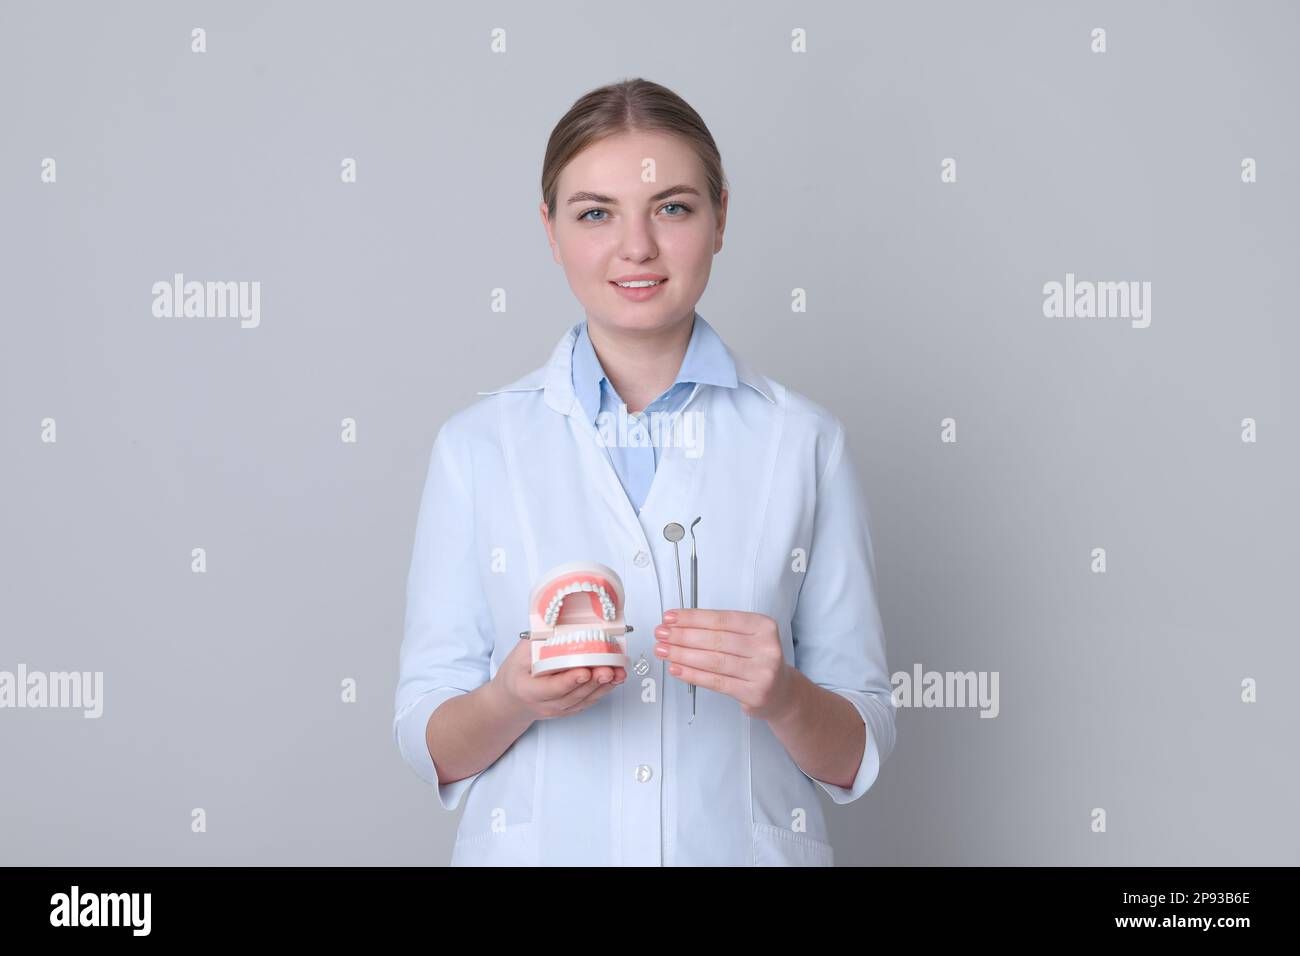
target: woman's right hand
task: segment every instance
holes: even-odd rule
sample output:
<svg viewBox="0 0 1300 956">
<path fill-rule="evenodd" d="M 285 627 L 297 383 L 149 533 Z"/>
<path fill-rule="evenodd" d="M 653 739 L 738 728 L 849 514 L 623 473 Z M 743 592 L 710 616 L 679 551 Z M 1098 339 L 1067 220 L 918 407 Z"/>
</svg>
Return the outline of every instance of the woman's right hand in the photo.
<svg viewBox="0 0 1300 956">
<path fill-rule="evenodd" d="M 577 667 L 557 672 L 532 675 L 531 641 L 520 638 L 491 681 L 498 689 L 500 696 L 508 708 L 522 716 L 533 720 L 567 716 L 583 711 L 626 681 L 626 669 L 620 666 Z"/>
</svg>

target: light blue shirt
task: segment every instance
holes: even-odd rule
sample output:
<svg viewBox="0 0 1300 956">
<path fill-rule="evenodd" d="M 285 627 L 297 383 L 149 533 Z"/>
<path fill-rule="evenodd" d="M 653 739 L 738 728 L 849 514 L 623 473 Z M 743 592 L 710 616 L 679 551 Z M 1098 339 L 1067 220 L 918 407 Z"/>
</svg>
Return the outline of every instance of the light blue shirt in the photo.
<svg viewBox="0 0 1300 956">
<path fill-rule="evenodd" d="M 661 454 L 660 437 L 668 433 L 665 428 L 654 428 L 655 421 L 663 421 L 684 405 L 697 385 L 716 385 L 734 389 L 738 384 L 735 365 L 721 339 L 699 313 L 695 312 L 691 337 L 674 384 L 637 414 L 632 415 L 608 378 L 589 338 L 586 320 L 580 324 L 572 356 L 572 382 L 575 394 L 588 418 L 598 429 L 603 421 L 606 426 L 605 434 L 613 438 L 605 446 L 617 475 L 633 507 L 640 512 L 653 481 Z"/>
</svg>

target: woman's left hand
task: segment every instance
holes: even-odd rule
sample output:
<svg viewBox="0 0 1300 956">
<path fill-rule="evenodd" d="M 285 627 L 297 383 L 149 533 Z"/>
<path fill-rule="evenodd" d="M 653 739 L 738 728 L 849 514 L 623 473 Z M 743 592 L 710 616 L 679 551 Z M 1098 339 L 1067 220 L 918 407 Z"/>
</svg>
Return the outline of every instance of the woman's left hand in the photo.
<svg viewBox="0 0 1300 956">
<path fill-rule="evenodd" d="M 693 609 L 675 609 L 665 612 L 662 625 L 655 630 L 656 644 L 653 653 L 669 662 L 669 672 L 687 683 L 730 696 L 738 701 L 746 715 L 766 719 L 785 712 L 791 703 L 794 689 L 793 668 L 785 661 L 776 620 L 762 614 L 729 610 Z"/>
</svg>

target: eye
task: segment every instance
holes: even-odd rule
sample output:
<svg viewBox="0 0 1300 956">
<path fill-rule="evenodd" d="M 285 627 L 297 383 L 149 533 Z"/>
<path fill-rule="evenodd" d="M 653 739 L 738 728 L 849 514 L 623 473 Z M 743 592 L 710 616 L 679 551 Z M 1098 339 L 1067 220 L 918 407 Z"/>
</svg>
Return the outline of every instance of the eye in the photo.
<svg viewBox="0 0 1300 956">
<path fill-rule="evenodd" d="M 578 221 L 600 222 L 604 221 L 607 217 L 607 211 L 600 207 L 596 207 L 586 211 L 577 217 Z M 689 214 L 693 211 L 691 206 L 681 202 L 670 202 L 659 208 L 664 209 L 671 207 L 679 207 L 683 212 L 669 215 L 669 218 L 682 218 Z M 606 214 L 601 219 L 589 218 L 594 213 L 599 213 Z"/>
</svg>

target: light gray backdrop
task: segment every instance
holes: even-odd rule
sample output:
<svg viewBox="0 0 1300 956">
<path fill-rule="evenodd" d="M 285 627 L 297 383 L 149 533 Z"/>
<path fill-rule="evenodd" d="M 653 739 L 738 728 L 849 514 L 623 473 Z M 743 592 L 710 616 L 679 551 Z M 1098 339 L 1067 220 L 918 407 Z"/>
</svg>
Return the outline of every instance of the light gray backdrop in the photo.
<svg viewBox="0 0 1300 956">
<path fill-rule="evenodd" d="M 541 363 L 564 328 L 583 317 L 537 221 L 540 162 L 550 128 L 582 92 L 638 74 L 673 87 L 700 111 L 719 142 L 732 190 L 726 242 L 699 310 L 752 365 L 831 408 L 850 428 L 872 515 L 890 670 L 998 671 L 999 717 L 967 709 L 899 709 L 898 747 L 866 797 L 829 815 L 839 864 L 1294 864 L 1300 861 L 1296 754 L 1297 402 L 1297 10 L 1291 3 L 991 4 L 658 3 L 648 10 L 602 4 L 6 3 L 0 10 L 0 240 L 4 309 L 0 357 L 0 669 L 103 671 L 104 715 L 96 721 L 71 710 L 0 709 L 0 861 L 13 864 L 445 864 L 456 821 L 401 761 L 390 734 L 405 580 L 429 445 L 448 414 Z M 1066 277 L 1152 283 L 1151 323 L 1044 317 L 1043 285 Z M 180 271 L 187 279 L 261 282 L 261 322 L 153 316 L 151 286 Z M 340 182 L 344 157 L 357 159 L 357 183 Z M 341 419 L 357 420 L 356 444 L 340 441 Z M 791 312 L 793 288 L 807 289 L 808 312 Z M 508 291 L 508 313 L 489 310 L 496 287 Z M 195 547 L 207 549 L 207 573 L 190 571 Z M 190 52 L 194 27 L 206 29 L 207 52 Z M 492 29 L 506 30 L 507 52 L 490 51 Z M 940 182 L 946 157 L 957 160 L 957 182 Z M 1107 572 L 1092 571 L 1092 549 L 1106 548 Z M 943 419 L 956 420 L 957 442 L 940 441 Z M 357 703 L 340 700 L 345 678 L 357 681 Z M 790 50 L 795 29 L 807 30 L 807 53 Z M 1257 161 L 1257 183 L 1242 182 L 1244 158 Z M 208 830 L 191 832 L 191 810 L 202 807 Z"/>
</svg>

